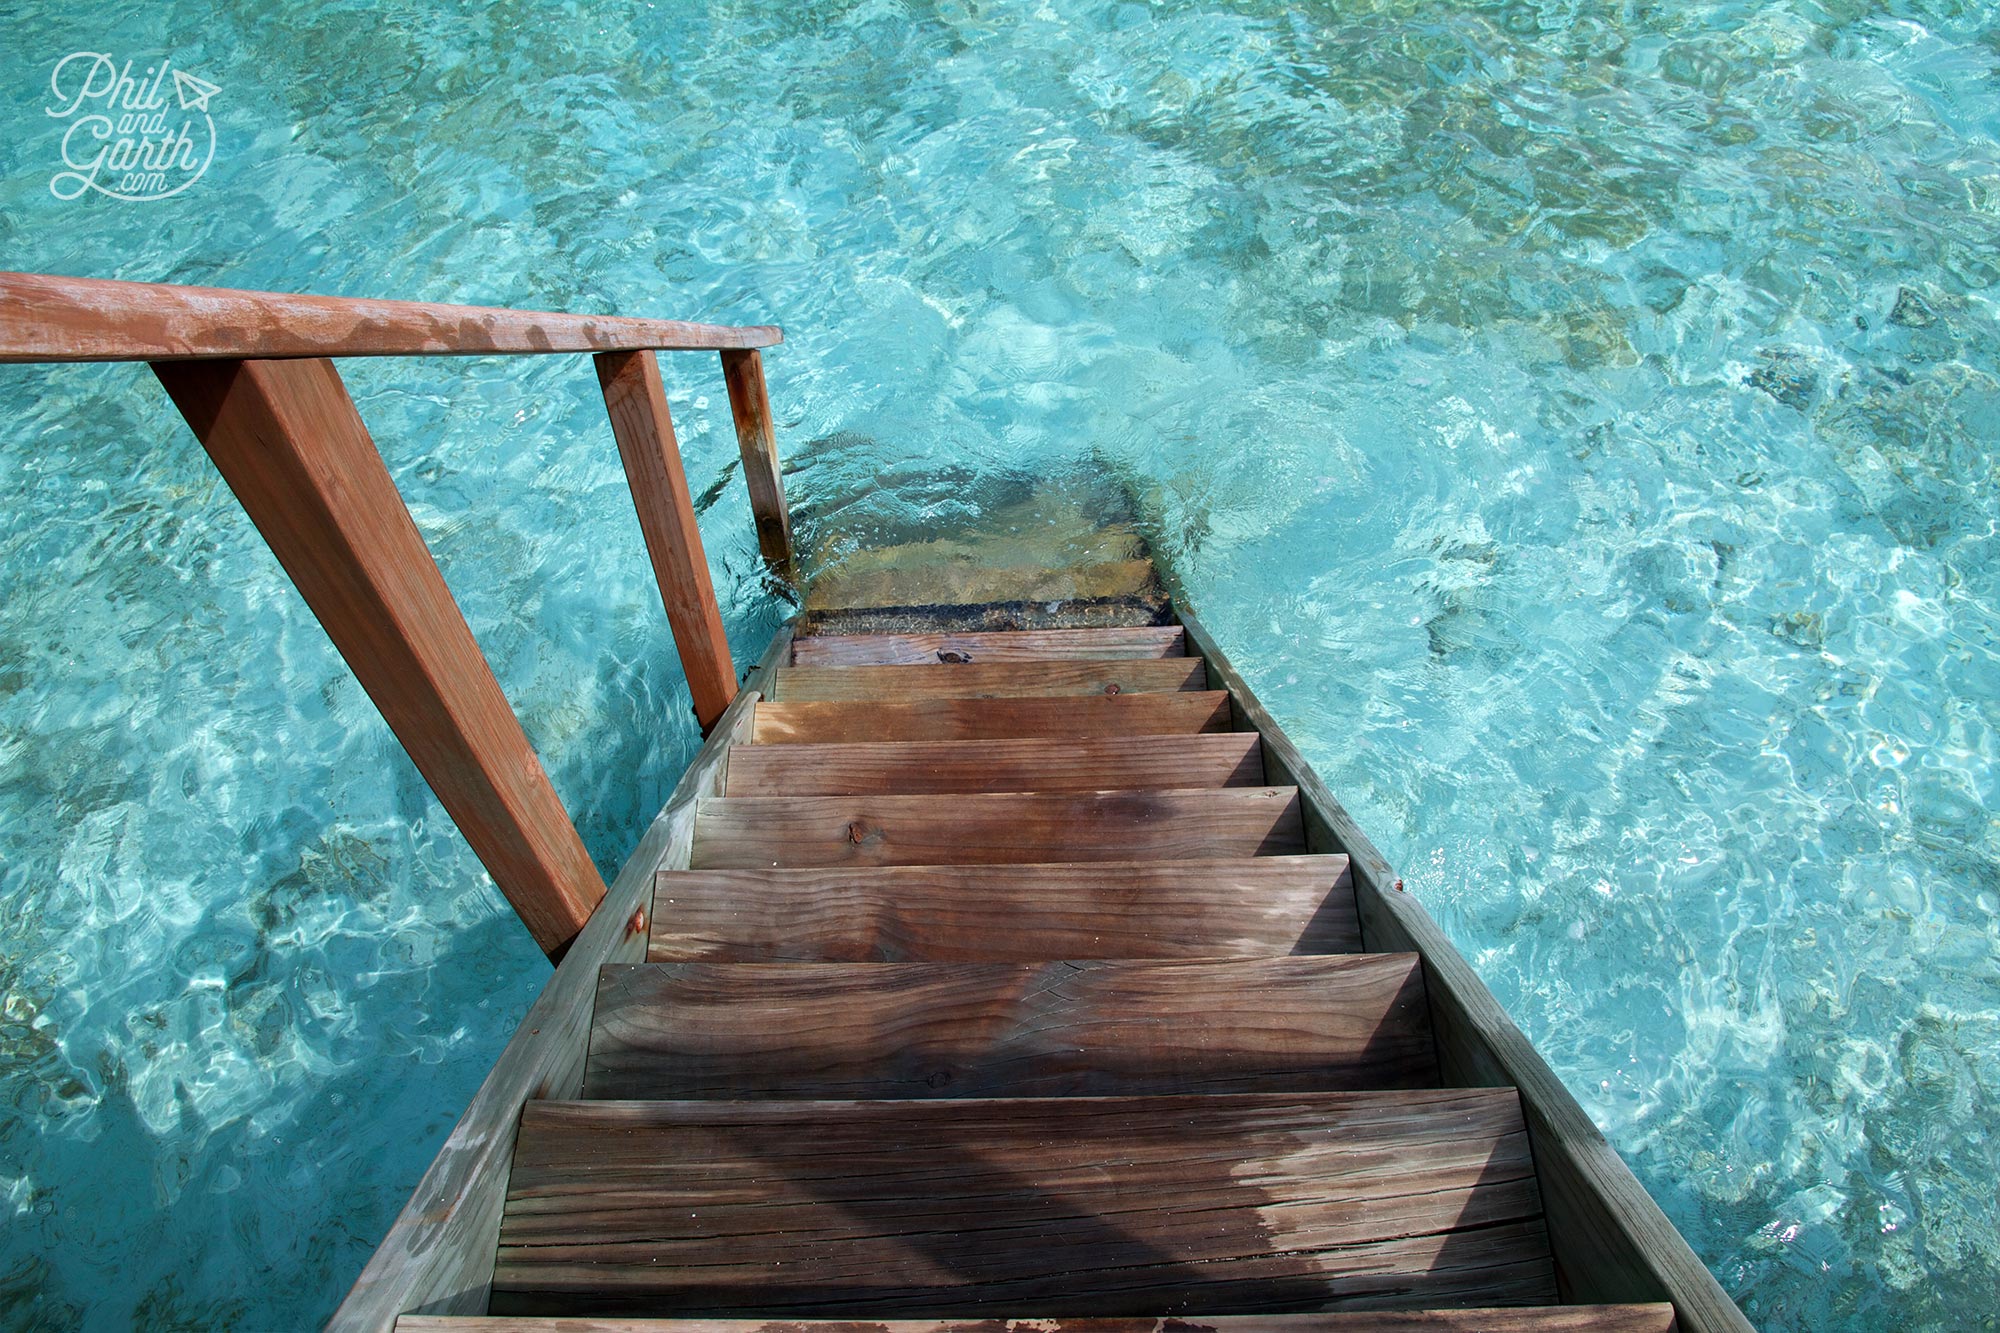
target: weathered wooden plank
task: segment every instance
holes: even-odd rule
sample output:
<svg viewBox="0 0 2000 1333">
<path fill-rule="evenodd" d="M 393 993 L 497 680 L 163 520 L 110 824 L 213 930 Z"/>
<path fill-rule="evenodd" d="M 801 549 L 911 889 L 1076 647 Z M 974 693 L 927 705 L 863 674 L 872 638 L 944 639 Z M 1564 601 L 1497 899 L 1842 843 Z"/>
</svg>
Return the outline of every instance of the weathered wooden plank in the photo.
<svg viewBox="0 0 2000 1333">
<path fill-rule="evenodd" d="M 656 961 L 1025 961 L 1096 958 L 1195 958 L 1233 955 L 1342 953 L 1360 949 L 1360 935 L 1344 856 L 1275 856 L 1242 859 L 1078 864 L 674 871 L 657 880 L 651 958 Z M 736 750 L 731 769 L 749 750 Z"/>
<path fill-rule="evenodd" d="M 1565 1300 L 1591 1302 L 1671 1302 L 1685 1333 L 1749 1333 L 1750 1324 L 1465 960 L 1417 902 L 1396 887 L 1394 871 L 1262 706 L 1208 631 L 1183 607 L 1180 613 L 1191 646 L 1208 660 L 1215 679 L 1237 697 L 1239 724 L 1262 734 L 1270 777 L 1294 783 L 1301 792 L 1308 841 L 1316 851 L 1344 851 L 1353 858 L 1356 894 L 1368 949 L 1418 953 L 1424 959 L 1443 1077 L 1454 1084 L 1519 1088 L 1540 1170 L 1560 1289 Z"/>
<path fill-rule="evenodd" d="M 772 416 L 760 353 L 754 349 L 722 351 L 720 356 L 748 492 L 762 555 L 774 572 L 789 582 L 793 577 L 793 542 Z"/>
<path fill-rule="evenodd" d="M 656 320 L 223 289 L 5 272 L 0 278 L 0 362 L 97 361 L 175 361 L 193 359 L 308 358 L 401 355 L 459 355 L 765 347 L 782 341 L 782 331 L 771 326 L 734 327 Z"/>
<path fill-rule="evenodd" d="M 833 701 L 760 704 L 753 737 L 758 744 L 1001 739 L 1029 736 L 1081 737 L 1153 734 L 1187 734 L 1229 730 L 1229 701 L 1225 692 L 1200 692 L 1017 699 L 932 700 L 916 703 Z"/>
<path fill-rule="evenodd" d="M 1019 1097 L 1324 1091 L 1437 1086 L 1437 1066 L 1416 956 L 1379 954 L 1182 961 L 1107 960 L 1036 963 L 658 964 L 606 967 L 601 975 L 583 1096 L 610 1099 L 875 1099 L 917 1097 Z"/>
<path fill-rule="evenodd" d="M 1007 662 L 954 665 L 799 667 L 781 669 L 774 684 L 773 700 L 785 703 L 818 700 L 873 700 L 911 702 L 928 699 L 1048 697 L 1207 690 L 1206 676 L 1200 658 L 1173 658 L 1094 661 Z"/>
<path fill-rule="evenodd" d="M 727 796 L 1098 790 L 1142 788 L 1181 788 L 1265 785 L 1260 743 L 1255 733 L 1213 733 L 1192 735 L 934 742 L 756 745 L 740 747 L 732 756 Z"/>
<path fill-rule="evenodd" d="M 1091 559 L 1085 554 L 1078 563 L 1005 565 L 943 559 L 934 544 L 922 543 L 896 551 L 895 558 L 836 563 L 815 572 L 807 602 L 808 624 L 816 629 L 831 626 L 834 632 L 865 632 L 884 622 L 877 617 L 887 612 L 893 632 L 908 631 L 910 616 L 943 613 L 950 619 L 929 622 L 942 631 L 987 629 L 996 610 L 1024 628 L 1068 629 L 1158 623 L 1164 602 L 1150 557 Z M 978 617 L 970 624 L 959 617 Z"/>
<path fill-rule="evenodd" d="M 1261 1315 L 1211 1315 L 1202 1317 L 1198 1331 L 1181 1317 L 1089 1318 L 908 1319 L 855 1322 L 778 1320 L 654 1319 L 610 1316 L 547 1318 L 528 1316 L 406 1316 L 397 1324 L 397 1333 L 1677 1333 L 1671 1305 L 1643 1305 L 1549 1306 L 1412 1311 L 1380 1311 Z"/>
<path fill-rule="evenodd" d="M 789 648 L 790 626 L 780 629 L 743 694 L 712 731 L 507 1046 L 327 1327 L 329 1333 L 386 1333 L 404 1312 L 473 1314 L 486 1308 L 506 1183 L 521 1108 L 530 1098 L 575 1096 L 581 1091 L 595 990 L 601 965 L 639 961 L 647 947 L 646 930 L 634 928 L 634 914 L 645 911 L 657 873 L 687 866 L 696 798 L 719 791 L 733 741 L 747 731 L 756 693 Z"/>
<path fill-rule="evenodd" d="M 1348 854 L 1371 874 L 1391 883 L 1394 878 L 1386 860 L 1326 787 L 1203 626 L 1189 612 L 1182 615 L 1190 644 L 1200 644 L 1205 660 L 1213 660 L 1214 681 L 1231 695 L 1233 723 L 1238 731 L 1253 731 L 1264 738 L 1267 770 L 1275 781 L 1285 781 L 1315 795 L 1306 814 L 1308 841 L 1313 850 Z"/>
<path fill-rule="evenodd" d="M 655 355 L 643 351 L 604 353 L 595 358 L 598 376 L 666 613 L 692 695 L 695 715 L 704 730 L 713 725 L 737 693 L 737 682 Z"/>
<path fill-rule="evenodd" d="M 948 797 L 886 796 L 747 797 L 703 800 L 698 810 L 692 866 L 705 869 L 813 866 L 1120 861 L 1293 854 L 1304 851 L 1296 791 L 1288 787 L 1065 793 L 954 794 Z"/>
<path fill-rule="evenodd" d="M 911 665 L 946 662 L 965 664 L 1030 660 L 1149 658 L 1184 656 L 1183 633 L 1179 625 L 1073 629 L 909 634 L 809 635 L 795 639 L 793 664 L 803 666 Z"/>
<path fill-rule="evenodd" d="M 331 361 L 307 360 L 160 364 L 154 370 L 230 487 L 420 771 L 543 950 L 558 953 L 580 930 L 606 889 L 443 579 Z"/>
<path fill-rule="evenodd" d="M 1517 1099 L 1505 1089 L 1232 1096 L 877 1102 L 534 1102 L 525 1109 L 495 1272 L 496 1314 L 642 1308 L 656 1314 L 954 1316 L 1019 1310 L 1100 1315 L 1530 1303 L 1554 1296 L 1545 1235 Z"/>
</svg>

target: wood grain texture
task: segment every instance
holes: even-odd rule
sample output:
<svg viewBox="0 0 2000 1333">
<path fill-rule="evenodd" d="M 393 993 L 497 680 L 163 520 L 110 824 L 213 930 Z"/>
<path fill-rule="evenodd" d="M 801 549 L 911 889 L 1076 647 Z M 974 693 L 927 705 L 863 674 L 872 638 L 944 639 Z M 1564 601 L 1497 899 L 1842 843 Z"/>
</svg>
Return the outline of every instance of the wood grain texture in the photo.
<svg viewBox="0 0 2000 1333">
<path fill-rule="evenodd" d="M 1007 739 L 1029 736 L 1080 737 L 1155 734 L 1188 734 L 1229 730 L 1230 713 L 1227 693 L 1217 691 L 1027 699 L 932 700 L 919 703 L 832 701 L 789 703 L 764 702 L 758 710 L 753 740 L 758 744 Z"/>
<path fill-rule="evenodd" d="M 606 888 L 447 587 L 331 361 L 163 363 L 154 370 L 244 508 L 454 822 L 544 951 L 558 953 L 581 929 Z"/>
<path fill-rule="evenodd" d="M 721 351 L 720 357 L 761 553 L 774 572 L 789 582 L 793 577 L 793 540 L 767 388 L 760 353 L 753 349 Z"/>
<path fill-rule="evenodd" d="M 1017 600 L 973 605 L 932 600 L 917 606 L 892 605 L 863 608 L 818 608 L 809 600 L 800 623 L 802 636 L 950 635 L 1157 627 L 1170 623 L 1171 606 L 1156 584 L 1136 593 L 1095 596 L 1095 589 L 1084 589 L 1077 599 L 1058 602 Z"/>
<path fill-rule="evenodd" d="M 494 1313 L 608 1311 L 785 1316 L 1005 1313 L 1030 1308 L 1049 1314 L 1207 1313 L 1531 1303 L 1554 1296 L 1549 1259 L 1518 1101 L 1510 1090 L 1320 1093 L 1316 1094 L 880 1102 L 533 1102 L 524 1111 L 495 1272 Z"/>
<path fill-rule="evenodd" d="M 643 351 L 603 353 L 594 358 L 607 408 L 675 644 L 691 691 L 695 715 L 704 731 L 714 724 L 737 693 L 737 681 L 655 355 Z"/>
<path fill-rule="evenodd" d="M 795 1320 L 648 1319 L 612 1316 L 545 1318 L 530 1316 L 404 1316 L 396 1333 L 1677 1333 L 1671 1305 L 1641 1305 L 1558 1306 L 1274 1315 L 1211 1315 L 1195 1323 L 1179 1317 L 1147 1318 L 1040 1317 L 944 1320 L 799 1321 Z"/>
<path fill-rule="evenodd" d="M 1177 625 L 1072 629 L 910 634 L 810 635 L 795 639 L 792 664 L 802 666 L 907 665 L 945 662 L 948 657 L 968 664 L 1031 660 L 1096 660 L 1184 656 L 1182 629 Z"/>
<path fill-rule="evenodd" d="M 115 361 L 537 353 L 766 347 L 782 341 L 782 331 L 770 326 L 730 327 L 669 321 L 182 286 L 5 272 L 0 281 L 0 362 Z"/>
<path fill-rule="evenodd" d="M 1244 683 L 1219 645 L 1183 604 L 1180 613 L 1191 646 L 1207 659 L 1214 674 L 1237 698 L 1239 724 L 1261 733 L 1272 779 L 1292 781 L 1301 791 L 1308 842 L 1318 851 L 1344 851 L 1353 858 L 1356 896 L 1368 949 L 1417 953 L 1424 958 L 1443 1078 L 1466 1086 L 1514 1086 L 1520 1090 L 1540 1171 L 1561 1294 L 1565 1300 L 1591 1302 L 1672 1302 L 1681 1329 L 1694 1333 L 1749 1333 L 1751 1326 L 1573 1097 L 1417 901 L 1396 889 L 1394 871 Z"/>
<path fill-rule="evenodd" d="M 789 648 L 790 626 L 780 629 L 746 690 L 712 732 L 497 1061 L 328 1325 L 329 1333 L 386 1333 L 403 1312 L 474 1314 L 486 1308 L 509 1167 L 522 1106 L 531 1098 L 578 1096 L 581 1090 L 595 990 L 601 965 L 639 961 L 648 941 L 628 926 L 633 912 L 646 904 L 657 873 L 686 867 L 696 798 L 719 790 L 732 742 L 748 730 L 756 691 Z"/>
<path fill-rule="evenodd" d="M 833 794 L 921 794 L 947 792 L 1068 791 L 1144 788 L 1181 788 L 1265 785 L 1261 746 L 1255 733 L 1216 733 L 1195 735 L 931 742 L 758 745 L 742 746 L 732 754 L 727 796 L 758 796 Z"/>
<path fill-rule="evenodd" d="M 761 870 L 680 870 L 658 876 L 650 958 L 656 961 L 1023 961 L 1101 958 L 1197 958 L 1230 955 L 1342 953 L 1360 949 L 1360 935 L 1344 856 L 1276 856 L 1244 859 L 1072 864 Z"/>
<path fill-rule="evenodd" d="M 612 1099 L 850 1099 L 1073 1096 L 1324 1091 L 1437 1086 L 1437 1066 L 1416 956 L 1386 954 L 1184 961 L 1107 960 L 1039 963 L 653 964 L 607 967 L 601 973 L 583 1096 Z"/>
<path fill-rule="evenodd" d="M 1164 603 L 1151 557 L 1119 558 L 1052 566 L 1046 563 L 995 565 L 982 560 L 941 562 L 927 557 L 863 565 L 835 564 L 816 571 L 808 590 L 808 622 L 822 628 L 830 617 L 844 633 L 853 630 L 852 617 L 870 617 L 887 611 L 901 620 L 911 612 L 942 611 L 951 615 L 982 614 L 999 605 L 1017 619 L 1034 607 L 1052 608 L 1053 625 L 1028 622 L 1022 628 L 1089 628 L 1112 624 L 1159 623 L 1153 609 Z M 1142 620 L 1121 619 L 1126 611 L 1145 616 Z M 1072 618 L 1082 614 L 1092 618 L 1079 624 Z M 939 628 L 978 628 L 948 623 Z M 1038 557 L 1022 551 L 1021 557 L 1035 561 Z"/>
<path fill-rule="evenodd" d="M 697 868 L 765 868 L 791 866 L 1035 863 L 1056 861 L 1147 860 L 1294 854 L 1304 851 L 1297 796 L 1291 787 L 1067 793 L 954 794 L 948 797 L 892 796 L 745 797 L 704 800 L 698 809 L 692 865 Z"/>
<path fill-rule="evenodd" d="M 1077 695 L 1107 695 L 1207 690 L 1206 675 L 1199 657 L 1094 661 L 1014 662 L 886 666 L 796 667 L 779 671 L 772 698 L 778 703 L 818 700 L 871 700 L 913 702 L 928 699 L 1053 697 Z"/>
</svg>

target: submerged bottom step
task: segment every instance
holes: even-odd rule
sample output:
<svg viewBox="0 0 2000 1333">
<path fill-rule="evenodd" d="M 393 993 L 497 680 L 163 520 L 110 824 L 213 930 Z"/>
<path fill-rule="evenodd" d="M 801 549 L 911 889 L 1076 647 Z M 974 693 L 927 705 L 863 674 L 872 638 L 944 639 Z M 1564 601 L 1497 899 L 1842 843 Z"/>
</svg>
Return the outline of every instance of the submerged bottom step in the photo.
<svg viewBox="0 0 2000 1333">
<path fill-rule="evenodd" d="M 882 1102 L 529 1102 L 523 1114 L 493 1281 L 493 1313 L 617 1312 L 767 1317 L 1014 1314 L 1173 1315 L 1545 1303 L 1555 1299 L 1552 1264 L 1517 1094 L 1511 1088 L 1271 1095 Z"/>
</svg>

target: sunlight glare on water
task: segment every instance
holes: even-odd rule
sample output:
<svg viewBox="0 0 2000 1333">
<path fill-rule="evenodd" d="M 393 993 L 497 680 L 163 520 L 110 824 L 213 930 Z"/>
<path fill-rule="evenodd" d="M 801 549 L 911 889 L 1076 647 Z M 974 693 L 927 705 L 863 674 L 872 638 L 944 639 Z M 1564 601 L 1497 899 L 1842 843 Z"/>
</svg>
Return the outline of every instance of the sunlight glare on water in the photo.
<svg viewBox="0 0 2000 1333">
<path fill-rule="evenodd" d="M 805 540 L 824 545 L 954 527 L 1027 478 L 1112 478 L 1258 690 L 1760 1327 L 1787 1330 L 1988 1328 L 2000 1274 L 1994 1096 L 2000 1095 L 2000 498 L 1991 443 L 2000 433 L 2000 21 L 1980 6 L 1789 0 L 1764 5 L 1044 3 L 271 4 L 271 0 L 0 12 L 0 253 L 19 270 L 786 325 L 767 366 Z M 546 975 L 546 968 L 143 367 L 7 368 L 0 533 L 0 1326 L 298 1328 L 330 1312 Z M 587 360 L 347 362 L 354 396 L 600 866 L 615 870 L 697 741 Z M 168 200 L 58 199 L 49 71 L 79 49 L 175 63 L 218 84 L 214 164 Z M 713 359 L 666 358 L 670 389 L 738 662 L 754 656 L 784 611 L 763 585 Z"/>
</svg>

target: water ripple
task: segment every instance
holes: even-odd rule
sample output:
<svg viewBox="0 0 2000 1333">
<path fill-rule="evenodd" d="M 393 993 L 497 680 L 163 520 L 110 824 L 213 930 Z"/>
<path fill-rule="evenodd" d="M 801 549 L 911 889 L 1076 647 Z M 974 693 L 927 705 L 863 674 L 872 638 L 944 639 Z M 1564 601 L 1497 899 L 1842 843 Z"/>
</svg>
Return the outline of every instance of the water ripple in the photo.
<svg viewBox="0 0 2000 1333">
<path fill-rule="evenodd" d="M 732 0 L 635 8 L 172 2 L 109 18 L 17 5 L 3 19 L 0 229 L 13 266 L 50 271 L 787 324 L 769 368 L 803 541 L 820 551 L 949 525 L 1007 505 L 1038 478 L 1113 479 L 1271 703 L 1762 1328 L 1960 1328 L 2000 1284 L 1992 1123 L 2000 1057 L 2000 621 L 1995 280 L 2000 280 L 2000 43 L 1978 6 L 1714 2 L 1610 14 L 1562 0 L 1355 4 Z M 310 1325 L 336 1301 L 541 980 L 537 955 L 148 377 L 132 368 L 10 369 L 0 383 L 11 500 L 0 527 L 0 1209 L 0 1324 L 23 1328 Z M 620 860 L 696 741 L 588 364 L 553 358 L 343 366 L 423 530 L 601 865 Z M 219 156 L 197 191 L 148 206 L 50 198 L 54 137 L 37 100 L 53 61 L 82 44 L 177 59 L 222 83 Z M 669 358 L 665 368 L 733 640 L 746 657 L 774 624 L 711 359 Z"/>
</svg>

